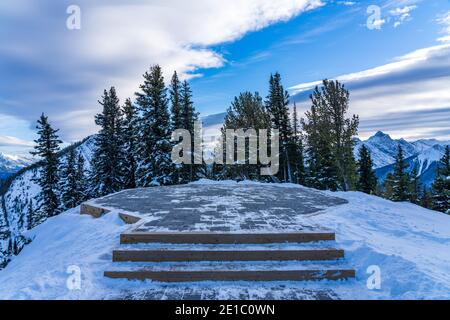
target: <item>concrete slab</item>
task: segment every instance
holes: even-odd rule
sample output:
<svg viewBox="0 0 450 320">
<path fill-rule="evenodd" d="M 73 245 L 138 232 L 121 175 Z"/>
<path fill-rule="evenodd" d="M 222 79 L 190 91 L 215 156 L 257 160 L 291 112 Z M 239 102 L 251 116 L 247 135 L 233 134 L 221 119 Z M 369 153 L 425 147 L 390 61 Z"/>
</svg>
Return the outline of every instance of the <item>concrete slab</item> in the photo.
<svg viewBox="0 0 450 320">
<path fill-rule="evenodd" d="M 178 186 L 160 187 L 128 190 L 91 201 L 87 205 L 100 208 L 100 210 L 115 210 L 136 218 L 132 221 L 142 219 L 133 231 L 140 232 L 183 231 L 227 232 L 290 231 L 319 231 L 320 227 L 309 222 L 308 215 L 316 213 L 326 208 L 346 203 L 345 200 L 327 195 L 319 191 L 287 185 L 282 187 L 268 184 L 260 185 L 243 183 L 230 185 L 218 184 L 194 184 Z"/>
</svg>

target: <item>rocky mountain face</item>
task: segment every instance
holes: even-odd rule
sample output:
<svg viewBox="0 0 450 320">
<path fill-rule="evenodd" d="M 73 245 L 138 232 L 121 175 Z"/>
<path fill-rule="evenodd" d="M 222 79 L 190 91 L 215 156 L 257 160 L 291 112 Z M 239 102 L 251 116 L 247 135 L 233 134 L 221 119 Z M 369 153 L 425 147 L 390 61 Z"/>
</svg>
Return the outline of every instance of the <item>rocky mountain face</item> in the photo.
<svg viewBox="0 0 450 320">
<path fill-rule="evenodd" d="M 372 157 L 376 174 L 382 183 L 388 174 L 393 171 L 395 159 L 399 144 L 403 149 L 405 158 L 408 165 L 408 171 L 411 172 L 416 169 L 421 181 L 428 189 L 434 181 L 437 164 L 444 154 L 445 146 L 450 144 L 450 141 L 441 141 L 434 139 L 426 139 L 410 142 L 403 139 L 393 139 L 387 134 L 380 131 L 365 141 L 356 140 L 355 155 L 358 158 L 358 152 L 361 146 L 365 145 L 371 152 Z"/>
</svg>

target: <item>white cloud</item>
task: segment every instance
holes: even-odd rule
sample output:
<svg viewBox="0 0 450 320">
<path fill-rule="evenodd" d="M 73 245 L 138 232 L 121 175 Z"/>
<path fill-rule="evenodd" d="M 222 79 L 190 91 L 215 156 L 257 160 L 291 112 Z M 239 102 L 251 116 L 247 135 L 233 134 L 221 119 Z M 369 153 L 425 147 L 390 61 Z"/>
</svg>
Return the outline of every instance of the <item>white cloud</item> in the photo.
<svg viewBox="0 0 450 320">
<path fill-rule="evenodd" d="M 448 119 L 450 119 L 450 69 L 450 44 L 444 44 L 414 51 L 406 55 L 396 58 L 391 63 L 359 72 L 339 76 L 334 78 L 344 83 L 351 90 L 350 112 L 360 114 L 362 136 L 368 136 L 378 130 L 385 130 L 397 137 L 429 137 L 450 138 L 450 130 Z M 310 105 L 306 94 L 314 87 L 321 84 L 321 80 L 297 85 L 291 88 L 292 92 L 302 103 L 304 109 Z M 394 121 L 394 117 L 402 118 L 402 125 L 383 127 L 388 119 Z M 422 114 L 421 118 L 417 119 L 417 114 Z M 438 117 L 432 117 L 432 115 L 439 113 Z"/>
<path fill-rule="evenodd" d="M 411 12 L 416 9 L 417 9 L 417 5 L 409 5 L 411 6 L 398 7 L 390 11 L 391 16 L 394 18 L 394 27 L 396 28 L 406 21 L 409 21 L 411 18 Z"/>
<path fill-rule="evenodd" d="M 24 147 L 31 147 L 34 145 L 32 141 L 28 141 L 24 140 L 11 136 L 7 136 L 1 135 L 0 138 L 0 146 L 5 146 Z"/>
<path fill-rule="evenodd" d="M 448 11 L 448 12 L 442 15 L 438 16 L 437 23 L 444 26 L 440 33 L 444 34 L 445 35 L 437 39 L 440 42 L 450 42 L 450 11 Z"/>
<path fill-rule="evenodd" d="M 214 50 L 212 46 L 237 40 L 250 32 L 256 31 L 278 22 L 287 21 L 301 13 L 324 5 L 321 0 L 216 0 L 136 0 L 132 2 L 124 0 L 79 0 L 75 3 L 81 8 L 81 31 L 67 31 L 65 21 L 67 16 L 65 5 L 51 0 L 41 0 L 38 6 L 33 0 L 3 0 L 0 7 L 0 29 L 15 30 L 0 41 L 0 60 L 6 61 L 11 58 L 30 68 L 29 73 L 14 81 L 19 82 L 27 92 L 26 96 L 21 95 L 15 106 L 3 105 L 0 111 L 25 118 L 30 122 L 35 120 L 42 111 L 47 113 L 61 131 L 64 139 L 71 142 L 96 131 L 93 119 L 94 114 L 100 111 L 96 102 L 104 88 L 115 85 L 122 100 L 133 95 L 141 81 L 141 75 L 153 64 L 159 63 L 165 72 L 166 81 L 175 69 L 185 79 L 201 76 L 199 69 L 222 67 L 227 61 L 221 52 Z M 4 91 L 11 95 L 15 87 L 5 87 Z M 46 73 L 45 82 L 40 77 L 40 72 Z M 33 10 L 19 10 L 19 8 L 33 8 Z M 8 85 L 15 84 L 11 80 Z"/>
</svg>

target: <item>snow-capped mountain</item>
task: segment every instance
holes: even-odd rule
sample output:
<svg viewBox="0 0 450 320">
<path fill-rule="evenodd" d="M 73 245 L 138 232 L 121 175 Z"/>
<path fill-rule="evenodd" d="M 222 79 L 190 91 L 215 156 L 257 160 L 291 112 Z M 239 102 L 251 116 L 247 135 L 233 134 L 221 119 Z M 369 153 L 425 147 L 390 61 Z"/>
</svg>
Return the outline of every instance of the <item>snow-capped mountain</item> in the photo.
<svg viewBox="0 0 450 320">
<path fill-rule="evenodd" d="M 21 169 L 31 164 L 32 160 L 28 158 L 24 157 L 5 154 L 0 152 L 0 178 L 5 178 L 15 173 Z"/>
<path fill-rule="evenodd" d="M 417 151 L 416 147 L 412 144 L 403 139 L 393 140 L 389 135 L 379 131 L 375 135 L 364 141 L 357 139 L 357 143 L 354 150 L 355 154 L 355 157 L 358 157 L 358 152 L 360 148 L 363 144 L 370 150 L 375 169 L 394 163 L 398 148 L 398 145 L 402 146 L 404 153 L 405 157 L 409 157 L 415 155 Z"/>
<path fill-rule="evenodd" d="M 365 145 L 371 152 L 372 159 L 374 163 L 374 168 L 377 176 L 382 183 L 387 175 L 394 170 L 394 164 L 399 144 L 403 148 L 405 159 L 408 164 L 408 171 L 411 172 L 416 169 L 421 182 L 426 186 L 430 187 L 434 180 L 437 166 L 445 151 L 445 145 L 450 144 L 449 141 L 441 141 L 434 139 L 425 139 L 409 142 L 403 139 L 392 139 L 389 135 L 379 131 L 373 136 L 366 141 L 356 140 L 355 155 L 358 158 L 358 152 L 361 146 Z"/>
</svg>

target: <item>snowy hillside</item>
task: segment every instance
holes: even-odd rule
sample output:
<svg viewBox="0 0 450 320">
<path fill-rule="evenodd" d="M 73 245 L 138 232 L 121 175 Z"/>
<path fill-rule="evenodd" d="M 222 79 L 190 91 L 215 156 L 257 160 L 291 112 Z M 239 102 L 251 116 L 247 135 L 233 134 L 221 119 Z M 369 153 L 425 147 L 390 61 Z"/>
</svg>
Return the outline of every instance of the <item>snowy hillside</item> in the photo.
<svg viewBox="0 0 450 320">
<path fill-rule="evenodd" d="M 185 293 L 212 292 L 220 288 L 219 297 L 223 299 L 238 298 L 243 291 L 255 300 L 269 296 L 276 299 L 289 299 L 292 293 L 301 291 L 312 292 L 330 289 L 336 297 L 346 299 L 450 299 L 450 216 L 429 210 L 407 203 L 395 203 L 357 192 L 324 193 L 345 199 L 349 203 L 332 207 L 306 217 L 321 226 L 330 228 L 336 232 L 336 245 L 346 251 L 346 262 L 357 270 L 356 279 L 336 282 L 322 281 L 318 282 L 236 283 L 198 283 L 165 285 L 154 282 L 136 282 L 103 278 L 103 271 L 111 266 L 111 251 L 119 244 L 119 234 L 130 227 L 123 224 L 114 211 L 99 219 L 79 215 L 78 207 L 50 219 L 26 235 L 34 239 L 6 268 L 0 271 L 0 299 L 109 299 L 135 294 L 145 298 L 146 294 L 154 294 L 161 299 L 182 299 Z M 366 284 L 370 275 L 367 271 L 369 267 L 380 269 L 381 289 L 369 289 Z M 81 290 L 68 290 L 67 282 L 75 267 L 81 272 Z M 233 189 L 237 182 L 216 182 L 204 181 L 199 183 L 216 183 Z M 306 189 L 297 185 L 282 184 L 273 186 Z M 206 299 L 208 294 L 198 295 Z M 299 221 L 304 218 L 299 215 Z"/>
<path fill-rule="evenodd" d="M 35 197 L 39 194 L 40 188 L 33 180 L 39 173 L 39 169 L 32 167 L 18 176 L 11 182 L 7 191 L 3 196 L 3 201 L 0 210 L 0 267 L 7 257 L 8 246 L 16 242 L 19 251 L 27 240 L 22 235 L 27 229 L 27 215 L 37 209 L 39 204 L 35 202 Z M 77 152 L 81 152 L 86 161 L 86 169 L 90 169 L 90 163 L 94 148 L 94 137 L 88 137 L 83 143 L 76 147 Z M 60 156 L 61 162 L 65 162 L 64 149 Z"/>
</svg>

